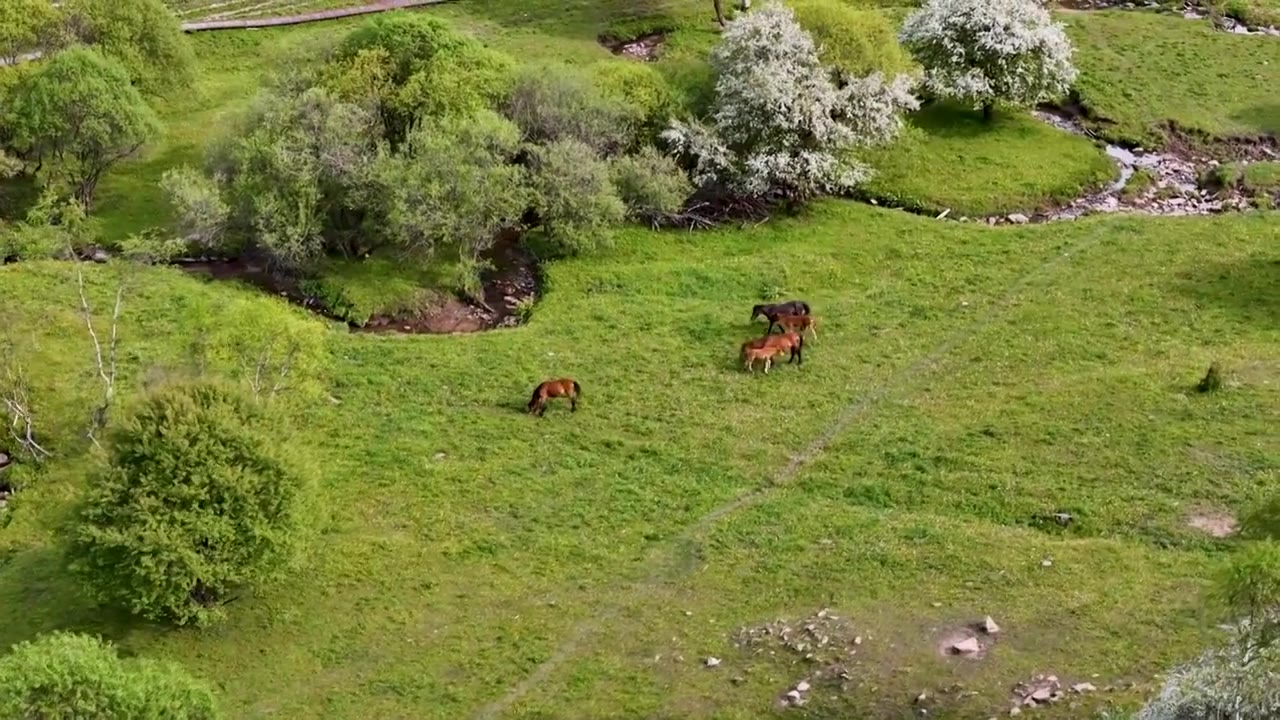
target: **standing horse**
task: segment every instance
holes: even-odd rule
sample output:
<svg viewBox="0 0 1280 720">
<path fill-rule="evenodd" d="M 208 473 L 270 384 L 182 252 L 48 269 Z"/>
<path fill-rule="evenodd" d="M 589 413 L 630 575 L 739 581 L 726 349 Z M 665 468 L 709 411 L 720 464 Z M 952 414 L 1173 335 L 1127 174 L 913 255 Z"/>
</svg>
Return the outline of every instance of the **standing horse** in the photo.
<svg viewBox="0 0 1280 720">
<path fill-rule="evenodd" d="M 764 360 L 766 375 L 769 371 L 773 358 L 785 352 L 790 352 L 788 363 L 795 362 L 799 365 L 803 363 L 803 337 L 793 332 L 789 332 L 779 335 L 771 335 L 746 341 L 742 346 L 741 353 L 745 369 L 752 372 L 755 360 Z"/>
<path fill-rule="evenodd" d="M 543 416 L 548 400 L 557 397 L 568 397 L 571 404 L 571 412 L 576 412 L 576 406 L 577 400 L 581 393 L 581 387 L 577 381 L 567 378 L 544 381 L 536 387 L 527 406 L 528 413 Z"/>
<path fill-rule="evenodd" d="M 769 320 L 769 326 L 766 332 L 771 332 L 778 317 L 784 315 L 810 315 L 810 307 L 806 302 L 797 300 L 776 304 L 760 304 L 753 306 L 751 317 L 752 323 L 758 317 L 763 316 Z"/>
<path fill-rule="evenodd" d="M 810 315 L 781 315 L 776 318 L 776 324 L 785 332 L 794 332 L 802 334 L 805 330 L 809 332 L 816 341 L 816 326 L 818 319 Z"/>
</svg>

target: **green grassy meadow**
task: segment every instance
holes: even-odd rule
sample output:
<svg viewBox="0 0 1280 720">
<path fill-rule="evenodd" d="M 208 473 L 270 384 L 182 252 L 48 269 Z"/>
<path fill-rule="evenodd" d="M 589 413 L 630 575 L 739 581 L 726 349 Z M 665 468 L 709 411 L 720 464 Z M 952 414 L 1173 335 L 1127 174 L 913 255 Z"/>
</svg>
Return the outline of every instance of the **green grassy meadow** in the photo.
<svg viewBox="0 0 1280 720">
<path fill-rule="evenodd" d="M 1240 513 L 1280 486 L 1280 225 L 1274 212 L 1171 219 L 1115 215 L 1024 227 L 945 222 L 847 200 L 826 200 L 795 216 L 695 233 L 628 228 L 609 251 L 544 265 L 544 293 L 524 326 L 456 337 L 355 334 L 259 291 L 162 268 L 85 266 L 89 299 L 102 318 L 122 277 L 128 282 L 121 324 L 121 398 L 164 374 L 194 371 L 246 376 L 262 343 L 288 336 L 305 348 L 292 388 L 280 398 L 296 442 L 318 474 L 322 532 L 288 582 L 246 591 L 223 624 L 202 631 L 151 626 L 95 607 L 64 568 L 55 536 L 96 461 L 91 453 L 60 458 L 26 479 L 0 526 L 0 608 L 0 648 L 58 628 L 101 633 L 131 653 L 173 660 L 216 685 L 229 718 L 765 718 L 776 712 L 776 698 L 813 670 L 783 653 L 753 656 L 732 645 L 736 629 L 832 608 L 863 635 L 847 689 L 816 683 L 809 704 L 783 712 L 800 718 L 914 718 L 920 693 L 931 718 L 1006 716 L 1013 685 L 1041 672 L 1101 689 L 1031 713 L 1047 719 L 1094 717 L 1107 706 L 1131 711 L 1159 685 L 1158 675 L 1215 641 L 1218 621 L 1207 592 L 1233 544 L 1189 526 L 1194 515 Z M 1267 132 L 1268 79 L 1280 70 L 1280 43 L 1211 33 L 1181 19 L 1117 12 L 1070 15 L 1083 101 L 1119 135 L 1145 138 L 1165 120 L 1216 135 Z M 961 109 L 925 108 L 899 143 L 865 156 L 880 171 L 867 193 L 917 208 L 975 215 L 1033 210 L 1110 179 L 1113 170 L 1090 142 L 1008 113 L 986 128 Z M 340 22 L 286 29 L 192 35 L 201 67 L 196 88 L 161 105 L 167 137 L 103 181 L 96 207 L 110 240 L 170 221 L 155 181 L 170 166 L 195 163 L 251 100 L 281 47 L 350 26 Z M 586 64 L 610 57 L 595 38 L 612 28 L 676 27 L 659 68 L 686 92 L 696 92 L 714 28 L 704 3 L 466 0 L 432 9 L 507 51 Z M 23 353 L 42 430 L 53 445 L 74 446 L 97 387 L 71 265 L 54 261 L 0 265 L 0 337 Z M 747 322 L 751 304 L 780 297 L 807 299 L 821 323 L 802 364 L 749 375 L 738 365 L 738 345 L 764 328 Z M 990 614 L 1004 629 L 981 660 L 946 657 L 937 648 L 947 632 Z M 522 412 L 537 381 L 576 377 L 585 393 L 577 414 L 555 404 L 541 420 Z M 1201 396 L 1193 387 L 1214 360 L 1228 376 L 1223 391 Z M 1067 528 L 1040 518 L 1070 512 Z"/>
</svg>

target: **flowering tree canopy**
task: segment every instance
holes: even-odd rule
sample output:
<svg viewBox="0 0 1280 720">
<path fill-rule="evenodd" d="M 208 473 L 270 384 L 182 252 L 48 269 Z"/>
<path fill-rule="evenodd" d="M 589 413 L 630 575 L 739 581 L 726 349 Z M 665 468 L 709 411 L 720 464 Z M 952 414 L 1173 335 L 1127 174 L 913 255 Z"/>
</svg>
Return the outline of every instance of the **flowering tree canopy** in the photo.
<svg viewBox="0 0 1280 720">
<path fill-rule="evenodd" d="M 1061 25 L 1052 22 L 1049 12 L 1033 0 L 929 0 L 922 8 L 907 19 L 899 38 L 925 68 L 925 86 L 934 94 L 959 100 L 982 108 L 988 118 L 997 100 L 1022 105 L 1050 100 L 1064 93 L 1075 79 L 1076 71 L 1072 63 L 1072 47 Z"/>
<path fill-rule="evenodd" d="M 849 155 L 849 149 L 890 140 L 901 127 L 900 110 L 918 107 L 910 91 L 911 78 L 885 79 L 878 74 L 838 85 L 831 70 L 821 64 L 815 44 L 787 8 L 772 5 L 732 22 L 711 54 L 711 62 L 718 75 L 716 98 L 708 124 L 676 122 L 664 135 L 679 155 L 692 160 L 694 180 L 701 184 L 715 183 L 753 198 L 774 193 L 794 200 L 848 190 L 867 177 L 868 171 Z"/>
</svg>

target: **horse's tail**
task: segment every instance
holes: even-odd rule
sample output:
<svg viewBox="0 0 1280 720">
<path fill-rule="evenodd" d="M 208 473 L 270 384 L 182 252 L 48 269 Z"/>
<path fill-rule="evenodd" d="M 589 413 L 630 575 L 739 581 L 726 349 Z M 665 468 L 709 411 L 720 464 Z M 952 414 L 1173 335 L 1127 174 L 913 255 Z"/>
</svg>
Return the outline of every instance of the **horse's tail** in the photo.
<svg viewBox="0 0 1280 720">
<path fill-rule="evenodd" d="M 580 384 L 575 380 L 572 383 L 575 397 L 580 397 L 582 393 Z"/>
</svg>

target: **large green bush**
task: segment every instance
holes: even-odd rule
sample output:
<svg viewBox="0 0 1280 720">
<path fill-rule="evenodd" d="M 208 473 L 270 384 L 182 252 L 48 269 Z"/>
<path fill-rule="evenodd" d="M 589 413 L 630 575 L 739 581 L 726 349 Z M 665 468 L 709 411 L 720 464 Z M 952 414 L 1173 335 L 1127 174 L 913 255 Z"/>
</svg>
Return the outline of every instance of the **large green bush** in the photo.
<svg viewBox="0 0 1280 720">
<path fill-rule="evenodd" d="M 821 61 L 849 78 L 864 77 L 876 72 L 891 76 L 904 71 L 910 66 L 908 60 L 897 39 L 895 27 L 883 13 L 874 10 L 858 9 L 837 0 L 797 0 L 791 4 L 797 21 L 811 35 L 818 46 Z"/>
<path fill-rule="evenodd" d="M 558 141 L 536 150 L 533 164 L 532 177 L 535 209 L 545 236 L 557 251 L 569 254 L 584 252 L 606 244 L 611 240 L 611 229 L 625 218 L 625 207 L 611 183 L 609 167 L 588 145 L 572 139 Z"/>
<path fill-rule="evenodd" d="M 140 659 L 121 660 L 112 646 L 96 638 L 70 633 L 55 633 L 16 646 L 0 660 L 0 717 L 15 720 L 82 720 L 115 718 L 133 720 L 212 720 L 219 715 L 212 692 L 206 684 L 194 679 L 176 665 Z"/>
<path fill-rule="evenodd" d="M 300 506 L 305 481 L 291 466 L 260 404 L 235 387 L 209 382 L 188 382 L 157 389 L 110 435 L 108 464 L 92 478 L 69 543 L 72 566 L 98 599 L 152 619 L 201 624 L 218 618 L 229 595 L 240 586 L 273 577 L 291 559 L 304 528 Z"/>
<path fill-rule="evenodd" d="M 490 112 L 464 118 L 442 120 L 413 130 L 399 155 L 383 157 L 377 169 L 385 217 L 384 230 L 393 246 L 426 260 L 445 249 L 456 252 L 456 268 L 466 271 L 455 273 L 457 289 L 479 298 L 480 253 L 492 246 L 500 230 L 518 225 L 528 202 L 523 168 L 511 162 L 519 147 L 519 131 L 509 122 Z"/>
<path fill-rule="evenodd" d="M 619 196 L 627 208 L 627 215 L 634 220 L 653 222 L 678 211 L 692 192 L 692 186 L 687 177 L 672 158 L 663 155 L 653 148 L 649 147 L 635 154 L 614 159 L 611 164 L 612 180 Z"/>
<path fill-rule="evenodd" d="M 526 141 L 541 144 L 570 140 L 583 144 L 604 155 L 617 153 L 631 145 L 644 119 L 642 110 L 628 104 L 626 99 L 602 93 L 587 73 L 562 66 L 526 67 L 517 79 L 504 107 L 504 112 L 521 130 Z"/>
<path fill-rule="evenodd" d="M 380 16 L 367 21 L 350 33 L 336 48 L 322 73 L 324 85 L 341 100 L 376 104 L 390 141 L 397 143 L 407 135 L 410 126 L 420 117 L 472 113 L 493 107 L 507 93 L 512 82 L 514 63 L 510 58 L 486 47 L 473 38 L 458 32 L 441 20 L 420 15 Z"/>
<path fill-rule="evenodd" d="M 634 113 L 637 136 L 628 140 L 633 143 L 651 143 L 665 127 L 677 108 L 677 99 L 665 78 L 650 65 L 628 60 L 611 60 L 594 64 L 591 69 L 593 83 L 605 96 L 621 103 Z"/>
<path fill-rule="evenodd" d="M 162 0 L 65 0 L 62 6 L 67 30 L 64 41 L 89 45 L 121 63 L 139 89 L 150 94 L 165 94 L 188 87 L 193 77 L 194 55 L 175 15 Z"/>
</svg>

